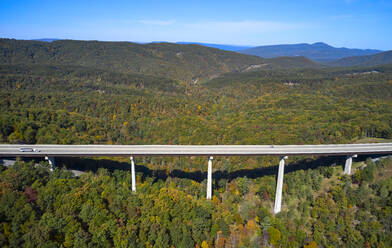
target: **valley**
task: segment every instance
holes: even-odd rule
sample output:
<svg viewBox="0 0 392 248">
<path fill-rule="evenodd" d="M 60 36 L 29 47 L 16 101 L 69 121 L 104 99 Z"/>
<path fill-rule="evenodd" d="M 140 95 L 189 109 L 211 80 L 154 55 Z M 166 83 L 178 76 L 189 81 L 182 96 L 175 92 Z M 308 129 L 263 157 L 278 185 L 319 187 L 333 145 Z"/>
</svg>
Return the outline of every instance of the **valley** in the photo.
<svg viewBox="0 0 392 248">
<path fill-rule="evenodd" d="M 392 138 L 392 64 L 368 64 L 364 66 L 334 67 L 312 61 L 304 57 L 261 58 L 197 45 L 160 43 L 142 45 L 137 43 L 62 40 L 49 42 L 0 39 L 0 143 L 23 144 L 109 144 L 144 145 L 152 144 L 173 145 L 285 145 L 389 142 Z M 392 245 L 391 234 L 391 158 L 385 158 L 375 161 L 365 156 L 354 159 L 352 175 L 343 175 L 344 157 L 290 156 L 287 163 L 283 192 L 282 213 L 273 214 L 278 158 L 269 156 L 229 157 L 214 157 L 212 200 L 206 200 L 206 157 L 139 157 L 136 161 L 137 192 L 132 192 L 128 158 L 59 158 L 52 173 L 46 161 L 18 161 L 13 167 L 0 166 L 0 246 L 5 247 L 25 246 L 72 247 L 365 247 L 388 247 Z M 84 170 L 83 174 L 74 178 L 69 169 Z"/>
</svg>

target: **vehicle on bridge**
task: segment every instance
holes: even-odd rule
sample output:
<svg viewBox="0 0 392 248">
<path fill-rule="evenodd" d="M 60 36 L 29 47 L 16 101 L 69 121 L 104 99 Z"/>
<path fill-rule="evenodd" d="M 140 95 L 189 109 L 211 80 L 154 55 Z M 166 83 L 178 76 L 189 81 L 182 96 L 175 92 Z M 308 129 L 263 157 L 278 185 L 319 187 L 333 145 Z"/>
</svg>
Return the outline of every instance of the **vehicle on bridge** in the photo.
<svg viewBox="0 0 392 248">
<path fill-rule="evenodd" d="M 40 149 L 36 148 L 26 147 L 23 147 L 19 148 L 19 151 L 22 152 L 40 152 Z"/>
</svg>

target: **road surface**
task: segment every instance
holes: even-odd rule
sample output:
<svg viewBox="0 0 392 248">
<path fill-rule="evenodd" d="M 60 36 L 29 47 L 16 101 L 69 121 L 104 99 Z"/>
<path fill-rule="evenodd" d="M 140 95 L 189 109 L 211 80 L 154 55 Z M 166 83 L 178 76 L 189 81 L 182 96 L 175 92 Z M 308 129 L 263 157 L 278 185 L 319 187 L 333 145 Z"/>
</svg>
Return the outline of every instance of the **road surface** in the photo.
<svg viewBox="0 0 392 248">
<path fill-rule="evenodd" d="M 392 143 L 374 143 L 370 144 L 340 144 L 318 145 L 30 145 L 0 144 L 0 157 L 41 157 L 45 156 L 56 157 L 71 157 L 94 156 L 254 156 L 271 155 L 282 156 L 305 155 L 315 155 L 324 156 L 331 155 L 392 154 Z"/>
</svg>

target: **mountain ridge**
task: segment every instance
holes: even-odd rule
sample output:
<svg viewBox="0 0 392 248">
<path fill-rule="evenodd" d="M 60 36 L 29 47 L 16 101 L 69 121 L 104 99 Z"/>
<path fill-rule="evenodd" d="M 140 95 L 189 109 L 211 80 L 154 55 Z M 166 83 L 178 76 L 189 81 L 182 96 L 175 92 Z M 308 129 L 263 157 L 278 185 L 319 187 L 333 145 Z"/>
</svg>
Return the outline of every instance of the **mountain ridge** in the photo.
<svg viewBox="0 0 392 248">
<path fill-rule="evenodd" d="M 3 56 L 0 57 L 0 64 L 39 64 L 62 65 L 72 65 L 89 67 L 124 73 L 136 73 L 162 77 L 191 82 L 195 80 L 201 80 L 210 78 L 225 72 L 236 71 L 240 71 L 251 65 L 264 63 L 264 59 L 254 56 L 245 55 L 233 52 L 195 45 L 182 45 L 170 43 L 155 43 L 143 44 L 127 42 L 75 41 L 77 40 L 59 40 L 48 42 L 26 40 L 0 39 L 0 52 Z"/>
<path fill-rule="evenodd" d="M 359 66 L 372 66 L 388 64 L 392 64 L 392 50 L 388 51 L 387 51 L 371 55 L 363 56 L 356 56 L 343 58 L 332 62 L 328 63 L 329 66 L 348 67 Z"/>
<path fill-rule="evenodd" d="M 59 65 L 71 65 L 88 67 L 123 73 L 135 73 L 174 79 L 187 82 L 197 82 L 207 80 L 228 72 L 240 72 L 246 70 L 285 68 L 287 69 L 320 66 L 312 61 L 301 58 L 286 58 L 266 59 L 254 56 L 193 44 L 157 43 L 151 43 L 145 44 L 126 42 L 81 41 L 73 40 L 57 40 L 49 42 L 26 40 L 0 39 L 0 60 L 0 64 L 36 64 Z"/>
<path fill-rule="evenodd" d="M 338 48 L 334 47 L 322 42 L 318 42 L 311 44 L 305 43 L 276 45 L 260 46 L 238 51 L 239 52 L 244 54 L 253 55 L 265 58 L 271 58 L 285 56 L 303 56 L 316 62 L 328 62 L 340 59 L 346 57 L 368 55 L 375 54 L 384 51 L 373 49 L 354 49 L 342 47 L 343 48 Z"/>
</svg>

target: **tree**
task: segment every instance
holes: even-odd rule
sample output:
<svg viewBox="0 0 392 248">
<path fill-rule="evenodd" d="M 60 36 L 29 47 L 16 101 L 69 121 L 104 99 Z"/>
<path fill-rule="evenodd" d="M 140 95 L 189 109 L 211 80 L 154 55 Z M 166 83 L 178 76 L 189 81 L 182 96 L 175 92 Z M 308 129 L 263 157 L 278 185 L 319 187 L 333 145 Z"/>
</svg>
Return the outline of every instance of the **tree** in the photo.
<svg viewBox="0 0 392 248">
<path fill-rule="evenodd" d="M 279 230 L 273 227 L 270 227 L 268 230 L 269 235 L 270 239 L 270 243 L 275 246 L 277 246 L 278 245 L 281 238 L 281 234 Z"/>
</svg>

